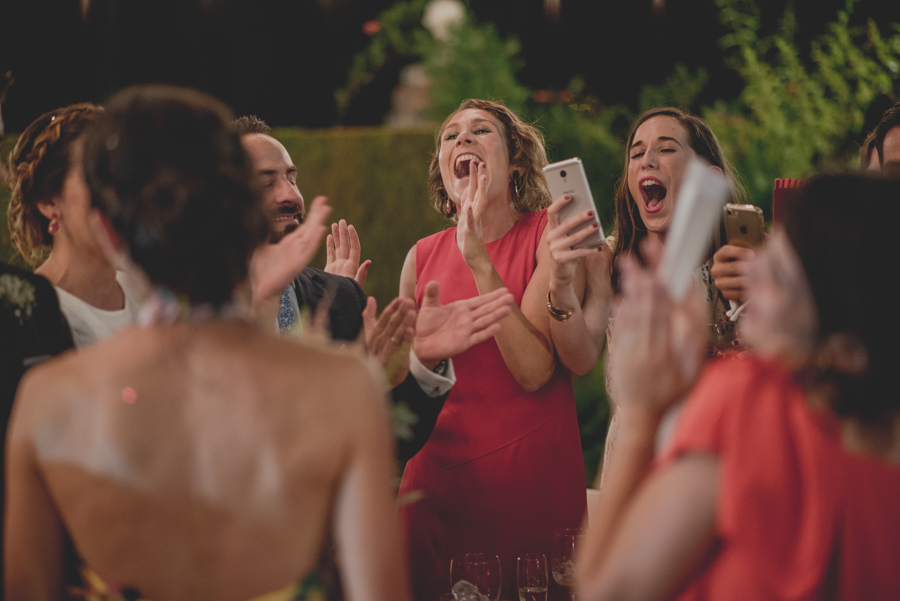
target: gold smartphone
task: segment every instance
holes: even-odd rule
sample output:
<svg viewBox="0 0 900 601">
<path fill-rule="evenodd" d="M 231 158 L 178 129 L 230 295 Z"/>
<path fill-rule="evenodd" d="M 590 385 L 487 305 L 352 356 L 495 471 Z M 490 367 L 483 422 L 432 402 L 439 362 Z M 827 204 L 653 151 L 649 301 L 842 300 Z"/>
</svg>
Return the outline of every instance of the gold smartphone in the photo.
<svg viewBox="0 0 900 601">
<path fill-rule="evenodd" d="M 762 209 L 752 204 L 743 204 L 727 203 L 724 208 L 724 224 L 727 243 L 749 248 L 753 248 L 763 241 L 765 228 Z"/>
</svg>

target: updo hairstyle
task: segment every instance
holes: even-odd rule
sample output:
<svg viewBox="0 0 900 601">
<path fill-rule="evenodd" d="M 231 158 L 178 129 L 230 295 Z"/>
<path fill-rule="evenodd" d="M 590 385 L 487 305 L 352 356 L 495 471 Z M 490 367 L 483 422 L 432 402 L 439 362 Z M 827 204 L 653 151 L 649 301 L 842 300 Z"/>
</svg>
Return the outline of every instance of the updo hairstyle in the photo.
<svg viewBox="0 0 900 601">
<path fill-rule="evenodd" d="M 228 108 L 214 97 L 195 90 L 161 85 L 129 87 L 111 98 L 106 111 L 86 133 L 84 144 L 85 171 L 93 205 L 105 213 L 127 246 L 133 262 L 143 269 L 152 282 L 196 303 L 222 304 L 230 299 L 234 288 L 246 278 L 250 252 L 265 239 L 266 224 L 252 191 L 248 162 L 237 136 L 229 126 L 233 116 Z"/>
<path fill-rule="evenodd" d="M 900 409 L 900 398 L 894 393 L 898 352 L 898 322 L 889 312 L 878 308 L 891 305 L 891 278 L 885 270 L 884 261 L 895 253 L 895 230 L 900 211 L 900 180 L 873 175 L 852 174 L 824 176 L 812 179 L 784 206 L 784 230 L 802 264 L 816 306 L 817 326 L 814 355 L 806 375 L 812 386 L 826 387 L 831 408 L 839 417 L 851 417 L 870 425 L 882 424 Z M 835 361 L 833 341 L 842 336 L 858 344 L 860 370 L 847 369 L 847 361 Z"/>
<path fill-rule="evenodd" d="M 45 260 L 54 239 L 48 232 L 49 221 L 38 209 L 38 202 L 48 201 L 61 192 L 69 168 L 72 145 L 103 109 L 93 104 L 80 103 L 44 113 L 29 125 L 20 136 L 9 158 L 7 170 L 9 174 L 10 198 L 7 216 L 7 223 L 13 245 L 30 265 L 37 266 Z"/>
</svg>

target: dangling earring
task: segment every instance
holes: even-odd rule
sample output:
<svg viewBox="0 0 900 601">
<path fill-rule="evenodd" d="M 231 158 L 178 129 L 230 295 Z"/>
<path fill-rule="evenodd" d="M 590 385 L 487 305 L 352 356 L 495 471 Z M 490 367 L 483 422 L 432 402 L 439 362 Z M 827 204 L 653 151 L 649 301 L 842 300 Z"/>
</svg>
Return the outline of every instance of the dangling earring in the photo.
<svg viewBox="0 0 900 601">
<path fill-rule="evenodd" d="M 514 188 L 514 194 L 516 199 L 520 199 L 520 193 L 519 184 L 520 176 L 518 171 L 514 171 L 512 175 L 512 181 Z"/>
<path fill-rule="evenodd" d="M 58 214 L 56 213 L 51 214 L 50 222 L 48 228 L 48 233 L 51 235 L 55 235 L 59 231 L 60 225 L 58 219 Z"/>
<path fill-rule="evenodd" d="M 447 206 L 445 213 L 448 218 L 452 218 L 456 213 L 456 206 L 449 198 L 446 200 Z"/>
<path fill-rule="evenodd" d="M 442 213 L 448 218 L 452 218 L 456 212 L 456 208 L 453 202 L 445 195 L 444 201 L 442 201 Z"/>
</svg>

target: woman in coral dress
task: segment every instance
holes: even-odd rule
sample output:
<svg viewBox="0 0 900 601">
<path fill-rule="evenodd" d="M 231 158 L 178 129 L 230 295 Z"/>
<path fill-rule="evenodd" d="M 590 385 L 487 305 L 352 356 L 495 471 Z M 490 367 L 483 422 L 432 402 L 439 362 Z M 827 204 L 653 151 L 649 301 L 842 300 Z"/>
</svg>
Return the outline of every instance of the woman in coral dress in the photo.
<svg viewBox="0 0 900 601">
<path fill-rule="evenodd" d="M 493 337 L 454 356 L 455 382 L 428 443 L 405 467 L 400 494 L 416 493 L 403 511 L 416 599 L 431 601 L 450 590 L 449 568 L 453 555 L 483 551 L 501 557 L 504 600 L 516 597 L 515 564 L 518 554 L 534 551 L 549 553 L 554 529 L 579 527 L 586 506 L 585 475 L 570 372 L 558 363 L 550 337 L 547 298 L 550 261 L 545 238 L 546 209 L 551 200 L 541 169 L 547 162 L 541 134 L 499 103 L 467 99 L 440 127 L 429 180 L 435 206 L 449 217 L 458 219 L 457 225 L 419 241 L 407 257 L 401 278 L 401 294 L 426 304 L 438 281 L 441 304 L 506 288 L 513 294 L 516 305 Z M 435 360 L 422 362 L 440 372 L 442 365 Z"/>
</svg>

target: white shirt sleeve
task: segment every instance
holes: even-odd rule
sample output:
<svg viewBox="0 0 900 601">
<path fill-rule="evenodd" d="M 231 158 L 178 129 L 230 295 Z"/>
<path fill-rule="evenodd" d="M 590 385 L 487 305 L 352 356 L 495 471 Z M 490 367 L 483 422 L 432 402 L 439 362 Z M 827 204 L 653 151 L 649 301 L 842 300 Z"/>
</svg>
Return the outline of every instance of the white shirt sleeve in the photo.
<svg viewBox="0 0 900 601">
<path fill-rule="evenodd" d="M 426 368 L 419 360 L 411 348 L 410 351 L 410 372 L 424 392 L 430 397 L 437 397 L 447 393 L 450 389 L 455 384 L 456 380 L 452 359 L 448 359 L 447 368 L 445 375 L 440 375 Z"/>
</svg>

